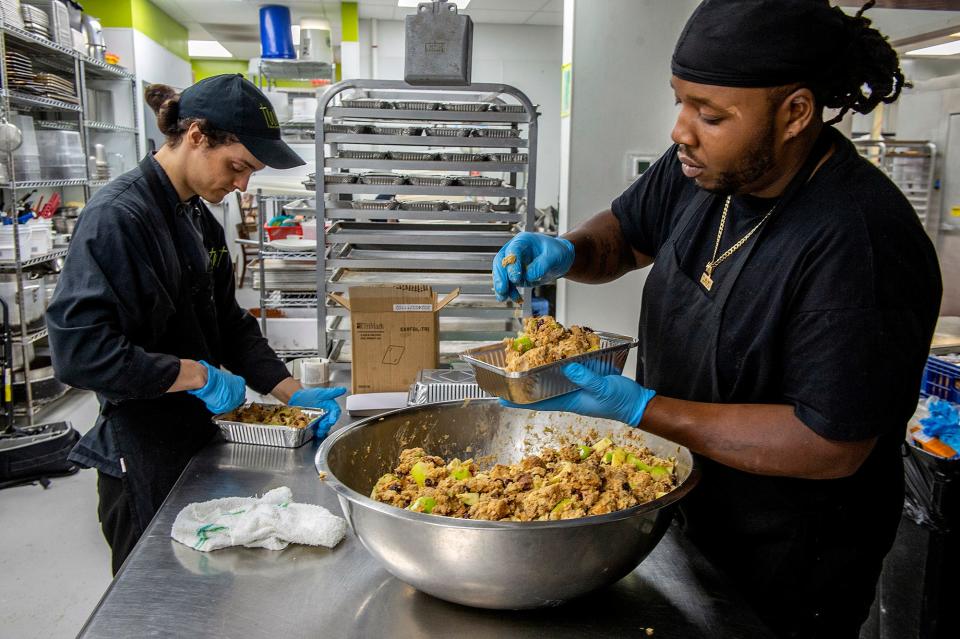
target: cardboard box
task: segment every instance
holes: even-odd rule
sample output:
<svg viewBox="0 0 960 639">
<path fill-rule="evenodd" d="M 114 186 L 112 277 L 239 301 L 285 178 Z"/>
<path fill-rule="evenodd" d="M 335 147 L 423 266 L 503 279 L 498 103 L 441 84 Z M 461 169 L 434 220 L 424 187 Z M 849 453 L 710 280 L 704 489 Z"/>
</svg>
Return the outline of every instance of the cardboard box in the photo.
<svg viewBox="0 0 960 639">
<path fill-rule="evenodd" d="M 348 298 L 330 293 L 330 298 L 350 310 L 352 353 L 352 394 L 365 393 L 406 391 L 413 382 L 419 370 L 437 368 L 439 351 L 439 331 L 438 312 L 458 296 L 460 292 L 457 288 L 440 301 L 430 286 L 421 285 L 349 287 Z"/>
</svg>

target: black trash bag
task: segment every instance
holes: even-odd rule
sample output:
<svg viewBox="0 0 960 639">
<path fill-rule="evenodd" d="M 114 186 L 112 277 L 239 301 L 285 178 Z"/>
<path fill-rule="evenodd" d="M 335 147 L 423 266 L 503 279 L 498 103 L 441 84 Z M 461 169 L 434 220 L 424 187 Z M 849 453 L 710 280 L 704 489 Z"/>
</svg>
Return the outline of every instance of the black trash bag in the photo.
<svg viewBox="0 0 960 639">
<path fill-rule="evenodd" d="M 80 469 L 66 458 L 81 436 L 68 421 L 52 423 L 18 429 L 15 434 L 0 438 L 0 489 L 39 481 L 45 488 L 49 485 L 49 478 L 76 473 Z"/>
</svg>

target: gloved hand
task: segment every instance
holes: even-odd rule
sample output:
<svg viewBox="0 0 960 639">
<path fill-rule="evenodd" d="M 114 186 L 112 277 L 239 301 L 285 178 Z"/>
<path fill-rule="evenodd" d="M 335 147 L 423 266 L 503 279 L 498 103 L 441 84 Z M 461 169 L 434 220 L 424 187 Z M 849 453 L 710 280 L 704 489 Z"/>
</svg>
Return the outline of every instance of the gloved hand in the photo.
<svg viewBox="0 0 960 639">
<path fill-rule="evenodd" d="M 547 411 L 563 411 L 576 413 L 587 416 L 617 420 L 634 427 L 638 426 L 649 402 L 656 395 L 655 391 L 646 388 L 632 380 L 619 374 L 600 376 L 580 364 L 570 363 L 563 368 L 564 375 L 582 389 L 556 397 L 530 404 L 514 404 L 501 399 L 502 404 L 508 407 Z"/>
<path fill-rule="evenodd" d="M 553 281 L 567 273 L 574 262 L 574 246 L 570 241 L 563 238 L 556 238 L 538 233 L 522 232 L 515 236 L 502 247 L 494 259 L 493 268 L 494 291 L 499 301 L 510 299 L 517 301 L 520 296 L 518 288 L 535 286 Z M 515 260 L 504 267 L 503 260 L 513 255 Z"/>
<path fill-rule="evenodd" d="M 326 410 L 326 414 L 314 424 L 316 438 L 321 439 L 327 435 L 331 426 L 335 424 L 341 415 L 341 408 L 334 399 L 346 393 L 346 387 L 331 387 L 329 388 L 306 388 L 298 390 L 292 395 L 288 405 L 306 408 Z"/>
<path fill-rule="evenodd" d="M 244 402 L 246 395 L 246 384 L 243 378 L 214 367 L 201 359 L 199 363 L 207 368 L 207 382 L 202 388 L 187 391 L 188 393 L 197 397 L 205 403 L 208 410 L 216 415 L 232 410 Z"/>
</svg>

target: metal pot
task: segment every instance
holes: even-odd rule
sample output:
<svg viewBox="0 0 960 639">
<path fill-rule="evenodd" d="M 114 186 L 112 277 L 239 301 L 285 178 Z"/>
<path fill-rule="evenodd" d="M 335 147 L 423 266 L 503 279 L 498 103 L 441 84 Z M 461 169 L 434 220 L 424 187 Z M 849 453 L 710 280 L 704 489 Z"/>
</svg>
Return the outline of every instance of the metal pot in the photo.
<svg viewBox="0 0 960 639">
<path fill-rule="evenodd" d="M 78 217 L 70 217 L 58 215 L 52 218 L 54 228 L 58 234 L 69 235 L 73 234 L 77 221 Z"/>
<path fill-rule="evenodd" d="M 676 503 L 693 488 L 700 474 L 688 449 L 656 436 L 644 433 L 644 441 L 658 456 L 675 457 L 679 483 L 677 489 L 650 503 L 604 515 L 557 521 L 517 522 L 478 521 L 415 513 L 367 498 L 378 477 L 392 470 L 402 449 L 419 446 L 438 456 L 480 459 L 491 455 L 497 462 L 511 463 L 546 446 L 557 445 L 562 433 L 585 433 L 591 429 L 621 439 L 632 429 L 621 423 L 574 415 L 503 408 L 496 399 L 452 402 L 405 408 L 354 423 L 331 434 L 317 452 L 316 467 L 327 474 L 326 484 L 336 491 L 344 514 L 364 547 L 396 577 L 422 591 L 445 600 L 481 608 L 520 609 L 553 606 L 612 583 L 630 573 L 660 541 L 671 520 Z"/>
<path fill-rule="evenodd" d="M 25 279 L 23 283 L 23 311 L 28 330 L 34 330 L 40 328 L 44 325 L 44 316 L 46 308 L 46 289 L 43 279 L 38 277 L 33 279 Z M 20 305 L 15 303 L 17 295 L 17 276 L 14 272 L 0 275 L 0 295 L 7 304 L 10 310 L 11 330 L 18 335 L 20 331 Z"/>
</svg>

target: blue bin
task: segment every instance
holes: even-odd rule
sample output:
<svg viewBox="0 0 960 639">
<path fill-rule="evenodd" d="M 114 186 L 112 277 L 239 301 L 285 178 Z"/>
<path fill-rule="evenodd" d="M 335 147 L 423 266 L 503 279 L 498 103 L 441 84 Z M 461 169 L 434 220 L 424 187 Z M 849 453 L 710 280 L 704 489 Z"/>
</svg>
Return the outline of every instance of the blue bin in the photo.
<svg viewBox="0 0 960 639">
<path fill-rule="evenodd" d="M 291 15 L 288 7 L 279 5 L 267 5 L 260 8 L 259 14 L 260 20 L 261 57 L 275 59 L 295 59 L 296 55 L 293 42 L 291 26 Z"/>
</svg>

